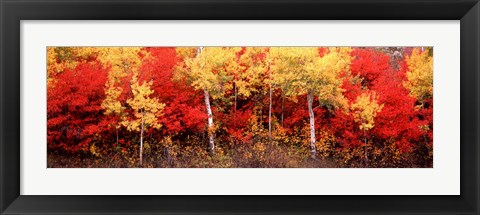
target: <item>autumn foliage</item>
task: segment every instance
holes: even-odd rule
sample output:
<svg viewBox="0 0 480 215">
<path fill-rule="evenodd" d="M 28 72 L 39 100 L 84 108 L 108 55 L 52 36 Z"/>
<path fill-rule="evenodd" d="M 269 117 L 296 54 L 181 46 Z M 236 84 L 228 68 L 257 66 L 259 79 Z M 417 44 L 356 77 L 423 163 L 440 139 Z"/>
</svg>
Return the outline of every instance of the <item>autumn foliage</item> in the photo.
<svg viewBox="0 0 480 215">
<path fill-rule="evenodd" d="M 47 52 L 47 77 L 48 167 L 59 167 L 277 167 L 433 167 L 433 48 L 427 47 L 184 47 L 48 47 Z"/>
</svg>

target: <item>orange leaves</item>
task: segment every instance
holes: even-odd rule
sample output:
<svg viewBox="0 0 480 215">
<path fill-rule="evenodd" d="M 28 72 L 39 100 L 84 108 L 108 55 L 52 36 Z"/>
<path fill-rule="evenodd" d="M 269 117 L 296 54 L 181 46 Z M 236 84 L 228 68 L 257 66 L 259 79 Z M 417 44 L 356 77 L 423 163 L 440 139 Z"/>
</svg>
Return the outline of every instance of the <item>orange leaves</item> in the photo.
<svg viewBox="0 0 480 215">
<path fill-rule="evenodd" d="M 316 137 L 316 146 L 319 157 L 335 161 L 338 165 L 361 166 L 366 152 L 370 165 L 385 167 L 416 163 L 420 166 L 428 166 L 433 154 L 433 57 L 430 49 L 423 51 L 399 47 L 354 48 L 342 47 L 188 47 L 184 48 L 166 47 L 51 47 L 47 50 L 48 108 L 48 149 L 71 153 L 83 152 L 98 157 L 109 155 L 120 156 L 131 164 L 137 163 L 137 151 L 145 149 L 146 159 L 169 159 L 168 166 L 178 167 L 174 161 L 189 163 L 196 167 L 216 166 L 209 162 L 219 162 L 222 168 L 246 165 L 277 167 L 308 165 L 302 162 L 310 151 L 312 137 Z M 215 155 L 210 156 L 206 152 L 215 137 Z M 139 141 L 145 143 L 143 148 L 138 146 Z M 310 118 L 314 123 L 309 126 Z"/>
</svg>

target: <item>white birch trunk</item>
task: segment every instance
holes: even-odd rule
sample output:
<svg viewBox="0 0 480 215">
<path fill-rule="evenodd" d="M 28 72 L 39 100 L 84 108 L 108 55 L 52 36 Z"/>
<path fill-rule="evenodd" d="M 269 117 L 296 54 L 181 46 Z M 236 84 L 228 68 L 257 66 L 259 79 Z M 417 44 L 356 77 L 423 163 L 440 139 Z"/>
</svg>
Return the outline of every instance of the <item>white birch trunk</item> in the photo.
<svg viewBox="0 0 480 215">
<path fill-rule="evenodd" d="M 205 98 L 205 103 L 207 111 L 208 119 L 208 130 L 209 140 L 209 144 L 208 148 L 211 155 L 215 154 L 214 153 L 214 143 L 213 128 L 213 119 L 212 112 L 209 99 L 210 97 L 209 93 L 205 88 L 204 92 Z"/>
<path fill-rule="evenodd" d="M 315 122 L 313 108 L 313 104 L 314 94 L 312 90 L 309 90 L 307 96 L 308 108 L 310 120 L 310 134 L 311 138 L 310 141 L 311 157 L 314 158 L 316 157 L 316 148 L 315 144 L 316 140 L 315 135 Z"/>
<path fill-rule="evenodd" d="M 143 156 L 143 140 L 144 124 L 144 116 L 143 118 L 144 112 L 142 116 L 141 131 L 140 147 L 140 162 L 139 160 L 140 166 L 142 166 Z"/>
<path fill-rule="evenodd" d="M 214 153 L 214 143 L 213 124 L 213 116 L 210 103 L 210 97 L 209 93 L 207 89 L 204 89 L 204 93 L 206 109 L 207 110 L 208 122 L 208 127 L 209 143 L 208 148 L 210 155 L 213 155 Z M 201 53 L 204 47 L 199 47 L 197 51 L 197 53 L 196 57 L 198 57 Z"/>
</svg>

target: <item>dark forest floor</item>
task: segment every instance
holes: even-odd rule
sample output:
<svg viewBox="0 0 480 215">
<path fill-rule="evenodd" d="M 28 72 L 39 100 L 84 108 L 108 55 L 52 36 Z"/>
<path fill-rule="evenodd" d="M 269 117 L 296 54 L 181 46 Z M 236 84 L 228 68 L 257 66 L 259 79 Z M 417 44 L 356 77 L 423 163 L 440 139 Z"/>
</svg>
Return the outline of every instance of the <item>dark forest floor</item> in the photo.
<svg viewBox="0 0 480 215">
<path fill-rule="evenodd" d="M 378 154 L 369 153 L 369 157 L 366 161 L 363 150 L 342 152 L 332 150 L 317 151 L 316 159 L 312 159 L 308 147 L 302 146 L 257 143 L 257 144 L 222 145 L 216 147 L 214 155 L 210 155 L 205 147 L 194 145 L 171 144 L 167 145 L 155 144 L 144 148 L 142 165 L 139 164 L 139 145 L 132 145 L 128 148 L 114 147 L 97 148 L 93 151 L 71 154 L 59 151 L 48 150 L 47 156 L 47 168 L 54 168 L 379 168 L 431 168 L 433 164 L 432 156 L 427 156 L 423 154 L 407 154 L 403 157 L 392 157 L 386 152 Z"/>
<path fill-rule="evenodd" d="M 293 152 L 278 148 L 275 149 L 269 149 L 249 151 L 241 148 L 237 151 L 230 150 L 229 152 L 225 152 L 220 149 L 215 155 L 211 156 L 204 150 L 189 149 L 185 150 L 180 153 L 166 150 L 148 151 L 143 155 L 143 165 L 139 166 L 139 157 L 138 153 L 113 152 L 108 155 L 96 156 L 89 154 L 69 154 L 54 152 L 48 152 L 47 162 L 48 168 L 148 168 L 336 168 L 343 167 L 331 159 L 319 158 L 313 159 L 306 153 Z"/>
</svg>

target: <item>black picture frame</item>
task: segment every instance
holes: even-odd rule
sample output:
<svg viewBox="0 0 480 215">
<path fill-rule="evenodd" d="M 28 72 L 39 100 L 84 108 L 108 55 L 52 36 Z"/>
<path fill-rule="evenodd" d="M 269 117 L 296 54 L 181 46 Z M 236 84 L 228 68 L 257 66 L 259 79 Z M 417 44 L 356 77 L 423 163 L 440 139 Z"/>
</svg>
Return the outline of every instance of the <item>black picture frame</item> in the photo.
<svg viewBox="0 0 480 215">
<path fill-rule="evenodd" d="M 479 181 L 480 158 L 479 147 L 479 73 L 480 3 L 476 0 L 327 0 L 159 0 L 0 0 L 1 27 L 0 54 L 0 154 L 1 175 L 0 180 L 0 214 L 200 214 L 479 214 Z M 367 20 L 461 20 L 461 93 L 460 97 L 461 113 L 461 195 L 451 196 L 74 196 L 32 196 L 20 195 L 20 33 L 20 20 L 158 20 L 160 19 L 175 20 Z"/>
</svg>

